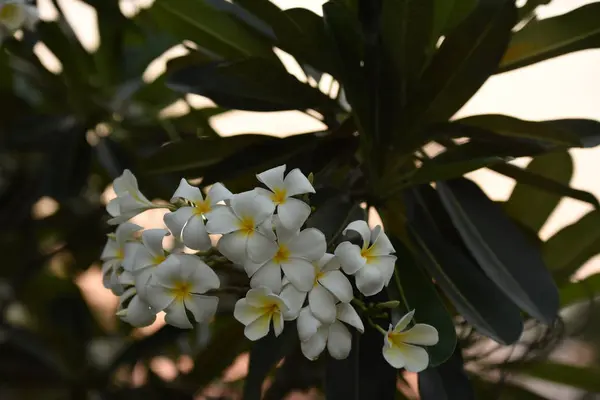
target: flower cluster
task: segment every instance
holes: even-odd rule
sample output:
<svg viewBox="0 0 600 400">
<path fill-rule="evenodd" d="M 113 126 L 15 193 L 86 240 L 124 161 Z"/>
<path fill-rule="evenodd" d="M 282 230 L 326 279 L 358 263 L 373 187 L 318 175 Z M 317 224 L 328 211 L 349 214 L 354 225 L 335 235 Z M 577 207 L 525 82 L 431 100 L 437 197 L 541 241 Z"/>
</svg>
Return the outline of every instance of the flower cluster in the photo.
<svg viewBox="0 0 600 400">
<path fill-rule="evenodd" d="M 364 333 L 364 323 L 352 303 L 364 305 L 355 295 L 351 279 L 355 282 L 356 289 L 364 296 L 372 296 L 383 290 L 393 276 L 396 260 L 394 247 L 379 225 L 371 230 L 365 221 L 353 221 L 343 232 L 344 236 L 351 231 L 360 236 L 361 246 L 345 240 L 331 253 L 327 253 L 327 239 L 319 229 L 304 227 L 312 209 L 306 201 L 315 190 L 310 179 L 297 169 L 287 172 L 285 164 L 257 175 L 258 181 L 264 185 L 250 191 L 234 194 L 221 183 L 213 184 L 205 195 L 183 178 L 167 206 L 151 202 L 140 192 L 135 176 L 127 170 L 113 182 L 117 197 L 106 206 L 111 217 L 109 224 L 118 225 L 115 233 L 110 235 L 102 255 L 104 285 L 120 298 L 117 314 L 121 319 L 135 326 L 145 326 L 154 322 L 158 312 L 164 311 L 166 323 L 182 328 L 192 328 L 193 324 L 210 321 L 218 310 L 221 281 L 208 258 L 216 253 L 225 268 L 243 269 L 248 277 L 247 286 L 240 288 L 246 294 L 236 302 L 233 312 L 234 317 L 245 326 L 245 336 L 252 341 L 265 337 L 271 330 L 278 337 L 294 320 L 304 355 L 311 360 L 318 358 L 326 348 L 332 358 L 345 359 L 351 351 L 352 337 L 351 329 Z M 366 321 L 384 334 L 383 356 L 392 366 L 418 372 L 427 367 L 429 360 L 426 350 L 415 345 L 429 346 L 438 343 L 437 331 L 429 325 L 417 324 L 407 330 L 413 315 L 412 311 L 387 331 L 375 324 L 365 315 Z M 143 229 L 127 220 L 146 210 L 167 207 L 170 211 L 163 218 L 168 229 Z M 166 235 L 173 235 L 175 239 L 197 253 L 169 252 L 162 245 Z M 220 235 L 215 250 L 210 235 Z"/>
<path fill-rule="evenodd" d="M 37 7 L 27 4 L 25 0 L 0 0 L 0 41 L 5 37 L 10 36 L 23 27 L 24 27 L 32 31 L 39 18 Z"/>
</svg>

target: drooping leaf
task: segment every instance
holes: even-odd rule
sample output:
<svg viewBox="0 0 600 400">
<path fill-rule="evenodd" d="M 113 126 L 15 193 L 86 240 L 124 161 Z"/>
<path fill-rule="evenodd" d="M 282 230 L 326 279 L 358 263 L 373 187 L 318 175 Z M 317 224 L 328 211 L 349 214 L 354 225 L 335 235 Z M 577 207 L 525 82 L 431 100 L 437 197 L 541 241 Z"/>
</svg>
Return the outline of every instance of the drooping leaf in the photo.
<svg viewBox="0 0 600 400">
<path fill-rule="evenodd" d="M 434 368 L 429 368 L 418 374 L 418 382 L 420 398 L 423 400 L 452 400 L 456 399 L 467 400 L 475 400 L 475 395 L 470 381 L 464 368 L 464 364 L 461 352 L 461 348 L 457 346 L 451 357 L 444 363 Z"/>
<path fill-rule="evenodd" d="M 600 3 L 590 3 L 570 12 L 554 17 L 528 23 L 525 27 L 514 34 L 500 65 L 499 72 L 505 72 L 565 54 L 581 50 L 600 47 L 600 27 L 597 22 L 600 17 Z"/>
<path fill-rule="evenodd" d="M 565 283 L 564 287 L 561 287 L 559 292 L 561 304 L 561 307 L 566 307 L 581 302 L 587 301 L 589 302 L 595 300 L 600 294 L 600 273 L 596 273 L 578 281 Z"/>
<path fill-rule="evenodd" d="M 261 20 L 244 8 L 235 3 L 224 0 L 203 0 L 216 9 L 227 13 L 233 16 L 237 19 L 243 22 L 251 28 L 260 33 L 271 40 L 275 40 L 275 34 L 271 28 Z"/>
<path fill-rule="evenodd" d="M 505 294 L 525 311 L 537 319 L 550 324 L 555 320 L 558 310 L 558 293 L 551 276 L 546 267 L 539 249 L 533 246 L 519 229 L 496 203 L 492 202 L 476 184 L 464 178 L 450 181 L 437 183 L 437 191 L 444 206 L 466 246 L 486 274 Z"/>
</svg>

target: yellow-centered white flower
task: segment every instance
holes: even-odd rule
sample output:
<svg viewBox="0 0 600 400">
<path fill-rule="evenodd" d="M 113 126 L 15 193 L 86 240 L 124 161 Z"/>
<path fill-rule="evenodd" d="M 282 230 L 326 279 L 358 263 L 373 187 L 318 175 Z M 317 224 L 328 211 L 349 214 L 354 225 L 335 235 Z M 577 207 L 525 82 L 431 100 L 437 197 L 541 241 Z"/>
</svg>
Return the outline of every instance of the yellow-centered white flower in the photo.
<svg viewBox="0 0 600 400">
<path fill-rule="evenodd" d="M 165 261 L 168 255 L 164 249 L 162 243 L 165 236 L 169 235 L 168 231 L 164 229 L 147 229 L 142 234 L 142 244 L 138 245 L 131 267 L 131 272 L 135 279 L 135 284 L 138 295 L 147 300 L 146 290 L 151 279 L 154 274 Z"/>
<path fill-rule="evenodd" d="M 274 332 L 276 336 L 280 335 L 284 328 L 284 323 L 283 314 L 288 308 L 285 301 L 266 287 L 261 287 L 249 290 L 245 298 L 238 300 L 235 305 L 234 312 L 234 317 L 239 321 L 246 326 L 244 332 L 246 337 L 253 341 L 260 339 L 268 334 L 272 322 Z"/>
<path fill-rule="evenodd" d="M 426 350 L 421 347 L 414 345 L 431 346 L 437 344 L 439 340 L 438 331 L 432 326 L 425 324 L 416 324 L 410 328 L 406 329 L 412 320 L 414 315 L 414 309 L 402 317 L 394 327 L 390 324 L 388 331 L 384 338 L 383 355 L 387 362 L 394 368 L 404 368 L 408 371 L 417 373 L 426 369 L 429 363 L 429 356 Z"/>
<path fill-rule="evenodd" d="M 382 230 L 381 226 L 377 226 L 371 231 L 366 222 L 359 220 L 350 223 L 343 232 L 345 234 L 350 230 L 354 231 L 360 234 L 362 238 L 362 248 L 347 241 L 339 244 L 335 251 L 335 255 L 339 260 L 344 272 L 351 275 L 355 275 L 356 283 L 357 288 L 366 296 L 371 296 L 380 292 L 384 286 L 387 286 L 393 274 L 396 260 L 396 256 L 392 255 L 395 251 L 387 236 Z"/>
<path fill-rule="evenodd" d="M 273 205 L 277 207 L 277 213 L 284 227 L 291 230 L 298 230 L 304 223 L 310 214 L 311 210 L 310 206 L 304 202 L 292 196 L 309 193 L 315 193 L 313 186 L 304 174 L 298 169 L 293 169 L 284 177 L 286 165 L 282 165 L 260 173 L 256 178 L 271 190 L 259 188 L 255 189 L 272 202 Z"/>
<path fill-rule="evenodd" d="M 187 311 L 191 312 L 196 322 L 200 323 L 208 320 L 213 317 L 216 312 L 218 303 L 218 297 L 204 295 L 207 291 L 219 288 L 220 282 L 216 273 L 197 256 L 188 254 L 171 254 L 153 274 L 152 280 L 147 289 L 147 299 L 150 305 L 157 311 L 166 311 L 165 320 L 168 324 L 184 329 L 193 327 L 187 315 Z"/>
<path fill-rule="evenodd" d="M 170 201 L 173 203 L 180 199 L 187 201 L 191 205 L 182 207 L 175 211 L 165 214 L 164 221 L 169 230 L 190 249 L 204 251 L 210 249 L 212 245 L 207 231 L 206 230 L 203 216 L 217 207 L 219 202 L 230 199 L 233 195 L 222 183 L 214 183 L 204 198 L 199 188 L 190 185 L 185 179 L 181 179 L 179 186 Z"/>
<path fill-rule="evenodd" d="M 230 206 L 219 207 L 214 209 L 206 214 L 207 220 L 206 231 L 213 234 L 223 234 L 217 245 L 218 250 L 226 257 L 233 262 L 242 265 L 249 259 L 257 263 L 262 263 L 272 258 L 277 251 L 277 247 L 272 226 L 272 217 L 274 210 L 273 203 L 253 190 L 233 195 L 229 202 Z"/>
<path fill-rule="evenodd" d="M 135 327 L 143 327 L 151 325 L 156 319 L 156 311 L 137 294 L 135 287 L 129 287 L 120 297 L 116 315 L 122 320 Z"/>
<path fill-rule="evenodd" d="M 122 285 L 119 281 L 119 276 L 122 272 L 132 261 L 135 255 L 135 247 L 138 242 L 134 242 L 135 238 L 133 235 L 143 227 L 130 223 L 125 223 L 118 226 L 114 234 L 109 237 L 100 257 L 103 262 L 102 269 L 103 283 L 106 288 L 111 290 L 115 295 L 119 295 L 123 293 L 123 289 Z"/>
<path fill-rule="evenodd" d="M 350 352 L 352 343 L 352 335 L 344 323 L 348 324 L 352 326 L 362 333 L 364 332 L 364 326 L 360 318 L 353 307 L 348 303 L 339 303 L 336 307 L 336 318 L 334 322 L 330 324 L 322 324 L 312 313 L 308 307 L 302 309 L 297 320 L 297 326 L 303 354 L 309 359 L 316 360 L 327 346 L 329 354 L 336 359 L 343 359 L 347 358 Z"/>
<path fill-rule="evenodd" d="M 32 30 L 39 19 L 39 14 L 36 7 L 28 4 L 23 0 L 5 0 L 0 2 L 0 26 L 11 35 L 13 33 L 22 27 Z"/>
<path fill-rule="evenodd" d="M 157 207 L 142 194 L 139 189 L 137 180 L 130 170 L 125 169 L 123 174 L 114 180 L 113 187 L 117 197 L 111 200 L 106 207 L 107 212 L 113 217 L 107 223 L 114 225 L 122 223 L 143 212 L 149 209 Z"/>
</svg>

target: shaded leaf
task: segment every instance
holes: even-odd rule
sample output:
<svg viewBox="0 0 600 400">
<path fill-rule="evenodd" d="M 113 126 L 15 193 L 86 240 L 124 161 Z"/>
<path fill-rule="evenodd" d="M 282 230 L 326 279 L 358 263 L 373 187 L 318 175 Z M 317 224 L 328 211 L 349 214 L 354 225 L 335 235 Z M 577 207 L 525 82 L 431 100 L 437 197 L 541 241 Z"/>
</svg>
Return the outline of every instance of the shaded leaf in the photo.
<svg viewBox="0 0 600 400">
<path fill-rule="evenodd" d="M 512 372 L 522 374 L 527 376 L 565 385 L 595 393 L 600 392 L 600 380 L 597 379 L 600 374 L 600 369 L 593 366 L 587 366 L 583 367 L 547 361 L 540 362 L 519 364 L 509 368 Z"/>
<path fill-rule="evenodd" d="M 461 353 L 461 348 L 457 346 L 451 357 L 444 363 L 434 368 L 429 368 L 418 374 L 418 383 L 420 398 L 423 400 L 452 400 L 456 399 L 467 400 L 475 400 L 475 394 L 469 379 L 463 365 L 463 359 Z"/>
<path fill-rule="evenodd" d="M 600 274 L 597 273 L 589 276 L 581 280 L 573 282 L 569 282 L 560 288 L 559 295 L 560 295 L 561 307 L 566 307 L 584 301 L 592 301 L 600 295 Z"/>
</svg>

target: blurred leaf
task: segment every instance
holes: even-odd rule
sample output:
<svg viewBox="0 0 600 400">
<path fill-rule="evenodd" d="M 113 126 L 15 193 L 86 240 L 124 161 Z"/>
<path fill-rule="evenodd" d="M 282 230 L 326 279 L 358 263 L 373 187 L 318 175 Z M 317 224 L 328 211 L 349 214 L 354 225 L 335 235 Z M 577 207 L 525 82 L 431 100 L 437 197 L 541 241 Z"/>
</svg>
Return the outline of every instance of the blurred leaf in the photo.
<svg viewBox="0 0 600 400">
<path fill-rule="evenodd" d="M 461 352 L 461 348 L 457 346 L 451 357 L 444 363 L 434 368 L 430 367 L 424 371 L 418 374 L 418 383 L 420 398 L 423 400 L 452 400 L 456 399 L 467 400 L 475 400 L 476 397 L 469 379 L 463 365 L 464 364 Z"/>
<path fill-rule="evenodd" d="M 447 19 L 446 24 L 446 32 L 448 32 L 456 27 L 470 15 L 476 8 L 478 4 L 479 0 L 452 0 L 448 2 L 452 4 L 452 8 Z M 443 0 L 437 0 L 438 4 L 443 2 Z"/>
<path fill-rule="evenodd" d="M 562 55 L 581 50 L 600 47 L 600 27 L 597 22 L 600 18 L 600 4 L 595 2 L 583 6 L 572 11 L 558 16 L 531 22 L 514 34 L 500 65 L 500 72 L 508 71 Z"/>
<path fill-rule="evenodd" d="M 546 361 L 537 362 L 518 364 L 508 367 L 511 372 L 521 374 L 527 376 L 565 385 L 595 393 L 600 392 L 600 382 L 597 377 L 600 376 L 600 369 L 593 366 L 577 366 Z"/>
<path fill-rule="evenodd" d="M 452 227 L 452 223 L 444 212 L 440 220 L 441 204 L 426 203 L 408 192 L 406 198 L 407 214 L 411 236 L 414 242 L 414 247 L 418 252 L 419 260 L 463 317 L 481 333 L 501 343 L 513 343 L 520 337 L 523 327 L 519 311 L 481 270 L 479 266 L 450 239 L 447 230 Z M 429 213 L 435 209 L 438 213 L 434 216 Z"/>
<path fill-rule="evenodd" d="M 272 29 L 265 23 L 244 8 L 235 3 L 224 0 L 203 0 L 208 4 L 218 10 L 228 13 L 244 23 L 254 30 L 260 33 L 268 39 L 275 40 L 275 35 Z"/>
<path fill-rule="evenodd" d="M 493 398 L 497 400 L 552 400 L 537 394 L 517 385 L 515 385 L 505 381 L 495 382 L 489 382 L 478 379 L 477 375 L 472 375 L 473 386 L 476 388 L 477 398 L 481 398 L 485 399 L 489 398 Z"/>
<path fill-rule="evenodd" d="M 600 273 L 596 273 L 578 281 L 572 282 L 567 282 L 564 286 L 560 288 L 559 294 L 560 294 L 561 307 L 566 307 L 584 301 L 593 301 L 596 297 L 600 296 Z"/>
<path fill-rule="evenodd" d="M 539 188 L 539 186 L 527 183 L 526 179 L 518 179 L 516 185 L 503 208 L 510 217 L 519 220 L 522 224 L 536 232 L 538 232 L 546 222 L 563 197 L 561 194 Z M 550 180 L 562 186 L 567 190 L 573 174 L 573 160 L 568 152 L 559 152 L 536 157 L 529 163 L 524 171 L 531 174 L 532 180 L 536 181 L 539 176 Z M 496 171 L 501 173 L 503 165 Z"/>
</svg>

